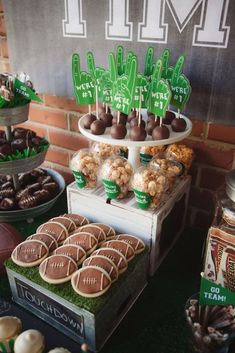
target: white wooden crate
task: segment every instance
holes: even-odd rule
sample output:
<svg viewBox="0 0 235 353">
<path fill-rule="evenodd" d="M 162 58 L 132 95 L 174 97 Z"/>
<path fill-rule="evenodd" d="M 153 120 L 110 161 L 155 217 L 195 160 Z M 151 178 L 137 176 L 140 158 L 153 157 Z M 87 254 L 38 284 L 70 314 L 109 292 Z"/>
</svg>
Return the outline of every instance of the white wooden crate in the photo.
<svg viewBox="0 0 235 353">
<path fill-rule="evenodd" d="M 149 274 L 153 275 L 164 258 L 172 247 L 183 230 L 185 223 L 186 213 L 191 179 L 189 176 L 180 180 L 175 187 L 171 194 L 166 195 L 159 208 L 154 210 L 142 210 L 137 207 L 133 194 L 127 199 L 120 201 L 112 200 L 108 203 L 104 190 L 102 186 L 95 190 L 89 190 L 79 189 L 74 181 L 67 188 L 68 212 L 81 214 L 86 217 L 92 222 L 102 222 L 110 225 L 119 233 L 127 233 L 140 237 L 150 249 L 150 259 Z"/>
</svg>

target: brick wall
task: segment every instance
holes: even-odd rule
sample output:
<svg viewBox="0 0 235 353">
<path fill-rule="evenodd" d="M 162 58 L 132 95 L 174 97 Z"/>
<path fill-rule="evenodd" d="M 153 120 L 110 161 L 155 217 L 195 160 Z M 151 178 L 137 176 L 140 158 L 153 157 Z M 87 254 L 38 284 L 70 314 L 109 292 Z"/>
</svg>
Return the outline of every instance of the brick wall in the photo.
<svg viewBox="0 0 235 353">
<path fill-rule="evenodd" d="M 192 180 L 192 186 L 189 203 L 188 221 L 190 224 L 200 228 L 206 229 L 211 221 L 213 206 L 213 196 L 216 188 L 223 183 L 226 172 L 235 166 L 235 128 L 233 127 L 209 123 L 193 119 L 193 127 L 192 136 L 183 142 L 194 149 L 196 157 L 191 170 Z M 43 100 L 42 104 L 32 103 L 30 108 L 29 121 L 23 126 L 34 130 L 41 136 L 45 137 L 49 140 L 51 145 L 47 155 L 45 165 L 58 171 L 65 177 L 67 183 L 71 182 L 73 178 L 69 169 L 69 162 L 74 152 L 80 148 L 88 146 L 88 141 L 78 132 L 77 127 L 79 118 L 84 112 L 84 108 L 76 106 L 75 101 L 64 97 L 49 96 L 44 94 L 40 96 Z M 0 0 L 0 68 L 1 72 L 10 71 L 9 60 L 8 56 L 6 32 L 3 8 Z"/>
</svg>

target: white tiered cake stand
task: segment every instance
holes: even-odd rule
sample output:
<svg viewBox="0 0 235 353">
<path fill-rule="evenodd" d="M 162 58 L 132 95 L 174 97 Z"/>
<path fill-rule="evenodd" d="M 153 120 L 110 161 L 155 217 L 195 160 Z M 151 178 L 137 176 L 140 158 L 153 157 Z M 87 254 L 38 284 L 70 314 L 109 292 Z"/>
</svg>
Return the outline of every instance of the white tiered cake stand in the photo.
<svg viewBox="0 0 235 353">
<path fill-rule="evenodd" d="M 169 124 L 167 126 L 170 131 L 170 136 L 168 139 L 158 140 L 152 140 L 152 137 L 148 135 L 145 141 L 133 141 L 129 139 L 129 125 L 127 122 L 127 136 L 123 139 L 113 139 L 110 134 L 110 128 L 106 128 L 105 134 L 100 135 L 96 135 L 92 134 L 90 130 L 84 128 L 84 119 L 85 115 L 81 117 L 78 124 L 80 132 L 89 139 L 98 142 L 113 145 L 123 146 L 128 148 L 128 160 L 132 165 L 135 171 L 140 165 L 140 151 L 141 147 L 146 146 L 144 147 L 153 146 L 166 145 L 178 142 L 184 139 L 189 136 L 192 130 L 192 122 L 188 118 L 181 114 L 180 113 L 180 117 L 186 121 L 186 130 L 183 132 L 174 132 Z M 146 110 L 141 114 L 145 117 L 144 120 L 146 120 L 146 115 L 147 117 Z"/>
</svg>

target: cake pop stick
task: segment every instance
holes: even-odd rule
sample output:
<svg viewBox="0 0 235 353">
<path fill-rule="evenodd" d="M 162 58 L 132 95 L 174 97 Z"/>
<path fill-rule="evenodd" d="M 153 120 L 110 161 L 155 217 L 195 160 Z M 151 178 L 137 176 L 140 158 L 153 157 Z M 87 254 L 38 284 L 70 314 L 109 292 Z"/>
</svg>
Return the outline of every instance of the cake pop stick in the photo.
<svg viewBox="0 0 235 353">
<path fill-rule="evenodd" d="M 96 100 L 96 114 L 98 120 L 98 87 L 96 84 L 95 88 Z"/>
<path fill-rule="evenodd" d="M 142 96 L 142 87 L 140 87 L 139 103 L 138 116 L 138 126 L 140 126 L 141 122 L 141 110 Z"/>
<path fill-rule="evenodd" d="M 92 111 L 91 106 L 91 104 L 88 105 L 88 109 L 89 115 L 90 115 Z"/>
</svg>

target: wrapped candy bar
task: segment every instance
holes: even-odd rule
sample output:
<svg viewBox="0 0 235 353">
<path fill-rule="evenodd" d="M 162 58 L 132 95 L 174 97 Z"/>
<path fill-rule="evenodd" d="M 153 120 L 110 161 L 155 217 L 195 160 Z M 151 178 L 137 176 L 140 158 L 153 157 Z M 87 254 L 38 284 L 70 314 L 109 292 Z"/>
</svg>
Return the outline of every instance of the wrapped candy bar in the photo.
<svg viewBox="0 0 235 353">
<path fill-rule="evenodd" d="M 100 168 L 101 162 L 99 157 L 93 152 L 92 152 L 88 149 L 82 149 L 77 152 L 74 155 L 70 163 L 70 167 L 73 172 L 76 181 L 79 188 L 95 188 L 97 187 L 98 179 L 97 177 L 99 168 Z"/>
<path fill-rule="evenodd" d="M 192 149 L 184 145 L 171 144 L 173 145 L 169 145 L 166 151 L 166 158 L 169 159 L 178 161 L 182 163 L 185 167 L 186 173 L 189 170 L 194 157 L 194 153 Z"/>
<path fill-rule="evenodd" d="M 150 208 L 155 208 L 159 206 L 162 200 L 163 195 L 167 192 L 169 185 L 167 177 L 154 169 L 150 167 L 140 167 L 135 173 L 133 177 L 132 183 L 132 187 L 135 194 L 136 200 L 139 208 L 145 209 Z"/>
<path fill-rule="evenodd" d="M 122 199 L 126 197 L 129 191 L 130 183 L 133 173 L 133 169 L 130 163 L 123 157 L 118 157 L 114 156 L 109 158 L 110 159 L 105 160 L 101 169 L 101 175 L 102 181 L 104 185 L 107 197 L 111 199 Z"/>
</svg>

